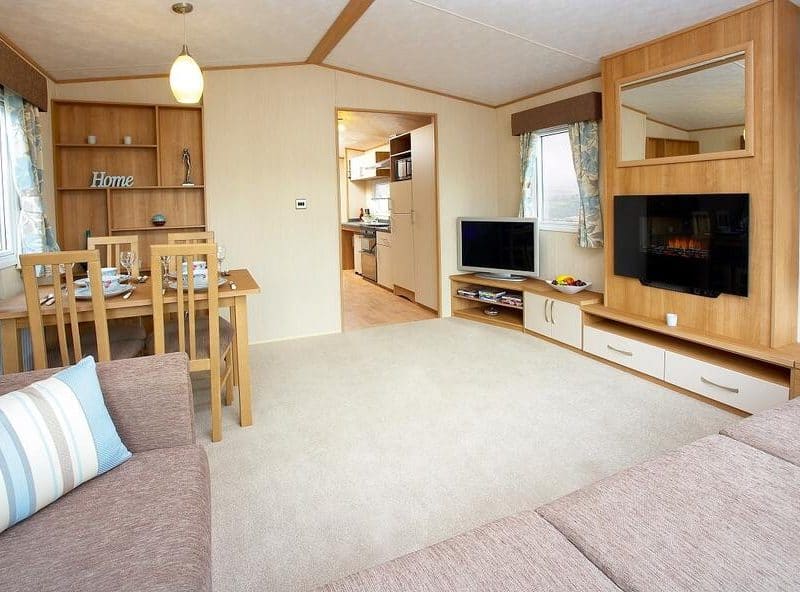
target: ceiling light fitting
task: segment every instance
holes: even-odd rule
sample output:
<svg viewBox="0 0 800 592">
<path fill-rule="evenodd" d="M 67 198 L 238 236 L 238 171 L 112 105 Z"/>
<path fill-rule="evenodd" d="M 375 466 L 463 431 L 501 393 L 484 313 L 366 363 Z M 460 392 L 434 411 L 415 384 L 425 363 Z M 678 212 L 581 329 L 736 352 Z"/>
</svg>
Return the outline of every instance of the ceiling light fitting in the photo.
<svg viewBox="0 0 800 592">
<path fill-rule="evenodd" d="M 188 49 L 186 23 L 186 14 L 192 12 L 193 4 L 186 2 L 180 2 L 172 5 L 172 12 L 183 16 L 184 40 L 182 50 L 175 60 L 170 70 L 169 80 L 172 92 L 176 100 L 181 103 L 193 104 L 199 102 L 203 94 L 204 84 L 202 73 L 198 65 L 189 53 Z"/>
</svg>

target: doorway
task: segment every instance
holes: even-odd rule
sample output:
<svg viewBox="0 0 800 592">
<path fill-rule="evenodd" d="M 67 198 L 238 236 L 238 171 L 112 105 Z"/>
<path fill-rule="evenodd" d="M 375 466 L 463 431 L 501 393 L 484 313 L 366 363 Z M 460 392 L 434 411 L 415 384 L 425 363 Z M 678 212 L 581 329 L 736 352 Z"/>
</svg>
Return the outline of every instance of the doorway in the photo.
<svg viewBox="0 0 800 592">
<path fill-rule="evenodd" d="M 336 130 L 339 209 L 342 331 L 348 331 L 381 325 L 436 318 L 441 310 L 439 244 L 439 210 L 437 176 L 436 116 L 432 114 L 338 108 L 336 112 Z"/>
</svg>

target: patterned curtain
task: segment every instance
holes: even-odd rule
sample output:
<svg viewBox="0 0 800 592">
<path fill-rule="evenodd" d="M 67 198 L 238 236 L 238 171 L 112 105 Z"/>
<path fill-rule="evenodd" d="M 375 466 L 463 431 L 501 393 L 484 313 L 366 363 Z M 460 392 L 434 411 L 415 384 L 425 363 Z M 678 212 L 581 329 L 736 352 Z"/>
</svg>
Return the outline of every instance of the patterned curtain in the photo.
<svg viewBox="0 0 800 592">
<path fill-rule="evenodd" d="M 538 154 L 536 137 L 534 133 L 527 132 L 520 135 L 520 168 L 521 196 L 518 217 L 534 217 L 536 213 L 536 204 L 537 168 Z"/>
<path fill-rule="evenodd" d="M 574 166 L 578 182 L 580 197 L 578 228 L 578 246 L 586 248 L 602 248 L 604 243 L 602 216 L 599 183 L 599 125 L 597 121 L 586 121 L 570 124 L 568 127 Z"/>
<path fill-rule="evenodd" d="M 19 216 L 17 238 L 17 253 L 21 254 L 54 251 L 59 250 L 53 230 L 44 214 L 43 193 L 44 178 L 42 140 L 38 109 L 10 90 L 0 87 L 0 113 L 5 119 L 6 143 L 10 157 L 10 166 L 13 185 L 19 201 Z"/>
</svg>

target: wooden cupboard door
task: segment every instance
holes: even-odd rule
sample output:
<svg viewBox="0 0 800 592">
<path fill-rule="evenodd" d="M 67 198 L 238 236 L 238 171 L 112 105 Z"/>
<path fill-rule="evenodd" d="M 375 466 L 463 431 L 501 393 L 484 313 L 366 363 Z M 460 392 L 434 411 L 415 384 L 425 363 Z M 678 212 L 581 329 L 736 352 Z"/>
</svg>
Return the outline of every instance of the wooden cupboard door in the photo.
<svg viewBox="0 0 800 592">
<path fill-rule="evenodd" d="M 549 308 L 551 304 L 552 300 L 530 292 L 524 292 L 524 325 L 525 329 L 529 330 L 548 337 L 552 335 L 552 326 L 549 319 Z"/>
<path fill-rule="evenodd" d="M 435 166 L 435 144 L 433 123 L 411 131 L 411 142 L 413 165 L 412 188 L 414 240 L 415 274 L 415 301 L 437 312 L 439 307 L 439 287 Z"/>
<path fill-rule="evenodd" d="M 549 308 L 549 314 L 551 325 L 551 337 L 561 342 L 578 349 L 582 348 L 583 327 L 582 314 L 579 306 L 563 302 L 557 300 L 553 300 Z"/>
<path fill-rule="evenodd" d="M 414 242 L 412 218 L 412 214 L 398 214 L 392 213 L 392 272 L 394 284 L 407 290 L 415 292 L 414 262 Z"/>
<path fill-rule="evenodd" d="M 394 284 L 392 262 L 392 247 L 382 244 L 378 244 L 376 248 L 377 254 L 377 281 L 379 285 L 391 289 Z"/>
<path fill-rule="evenodd" d="M 408 181 L 391 182 L 390 187 L 391 211 L 398 214 L 410 214 L 414 208 L 412 190 L 412 180 L 406 180 Z"/>
</svg>

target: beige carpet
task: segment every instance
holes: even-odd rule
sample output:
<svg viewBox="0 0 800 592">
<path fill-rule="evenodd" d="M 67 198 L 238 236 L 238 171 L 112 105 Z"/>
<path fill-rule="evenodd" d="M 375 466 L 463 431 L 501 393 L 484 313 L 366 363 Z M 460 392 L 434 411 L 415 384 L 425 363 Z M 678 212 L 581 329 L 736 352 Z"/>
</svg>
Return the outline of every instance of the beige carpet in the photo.
<svg viewBox="0 0 800 592">
<path fill-rule="evenodd" d="M 383 327 L 251 347 L 255 426 L 238 428 L 234 409 L 225 409 L 224 442 L 207 446 L 212 477 L 214 560 L 214 588 L 219 591 L 303 591 L 422 547 L 501 516 L 534 507 L 662 451 L 715 432 L 738 420 L 735 416 L 536 338 L 468 321 L 449 318 Z M 198 392 L 198 436 L 208 443 L 208 401 Z"/>
</svg>

